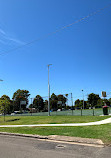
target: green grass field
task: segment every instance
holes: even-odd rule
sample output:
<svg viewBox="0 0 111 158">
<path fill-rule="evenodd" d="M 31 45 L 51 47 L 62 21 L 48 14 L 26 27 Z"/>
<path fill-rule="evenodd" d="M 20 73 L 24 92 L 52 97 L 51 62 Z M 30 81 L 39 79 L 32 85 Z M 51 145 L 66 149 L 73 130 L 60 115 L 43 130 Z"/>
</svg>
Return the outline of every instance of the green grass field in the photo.
<svg viewBox="0 0 111 158">
<path fill-rule="evenodd" d="M 19 125 L 23 124 L 21 125 L 26 124 L 55 124 L 60 123 L 58 124 L 65 123 L 84 123 L 97 121 L 111 117 L 109 116 L 5 116 L 5 122 L 4 120 L 4 116 L 0 116 L 0 125 Z"/>
<path fill-rule="evenodd" d="M 86 138 L 92 138 L 101 139 L 103 142 L 107 144 L 111 144 L 111 124 L 108 124 L 104 125 L 93 126 L 77 127 L 23 127 L 5 128 L 0 128 L 0 132 L 20 133 L 25 134 L 29 134 L 46 135 L 59 135 L 70 136 Z M 0 118 L 0 125 L 4 125 L 23 124 L 41 124 L 46 123 L 50 124 L 65 123 L 75 123 L 92 122 L 102 120 L 107 118 L 111 117 L 111 116 L 7 116 L 5 117 L 6 121 L 4 123 L 4 118 L 2 115 Z"/>
</svg>

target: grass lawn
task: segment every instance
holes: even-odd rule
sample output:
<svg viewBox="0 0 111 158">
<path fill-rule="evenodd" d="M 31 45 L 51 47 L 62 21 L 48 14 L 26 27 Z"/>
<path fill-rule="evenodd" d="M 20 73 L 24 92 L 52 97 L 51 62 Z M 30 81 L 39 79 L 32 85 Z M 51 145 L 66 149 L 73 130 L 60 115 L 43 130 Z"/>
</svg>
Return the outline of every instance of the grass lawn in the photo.
<svg viewBox="0 0 111 158">
<path fill-rule="evenodd" d="M 15 133 L 30 134 L 45 135 L 45 136 L 50 135 L 59 135 L 70 136 L 86 138 L 92 138 L 101 139 L 104 143 L 109 144 L 111 144 L 111 124 L 108 124 L 104 125 L 93 126 L 77 127 L 23 127 L 7 128 L 0 128 L 0 132 L 6 132 Z"/>
<path fill-rule="evenodd" d="M 7 116 L 5 117 L 5 121 L 4 123 L 4 118 L 2 115 L 0 118 L 0 125 L 19 125 L 23 124 L 21 125 L 26 124 L 55 124 L 60 123 L 58 124 L 65 123 L 84 123 L 97 121 L 102 120 L 110 117 L 108 116 L 103 116 L 105 117 L 101 116 Z"/>
<path fill-rule="evenodd" d="M 25 134 L 29 134 L 46 135 L 59 135 L 70 136 L 86 138 L 92 138 L 101 139 L 104 143 L 109 144 L 111 144 L 111 124 L 108 124 L 104 125 L 93 126 L 77 127 L 24 127 L 6 128 L 0 128 L 0 132 L 20 133 Z M 88 122 L 92 122 L 102 120 L 110 117 L 108 116 L 101 117 L 97 116 L 49 116 L 51 117 L 45 116 L 24 116 L 7 116 L 6 118 L 6 122 L 3 121 L 3 117 L 4 116 L 0 117 L 0 125 L 7 124 L 35 124 L 50 123 L 48 124 L 55 123 L 53 124 L 60 123 L 77 123 Z"/>
</svg>

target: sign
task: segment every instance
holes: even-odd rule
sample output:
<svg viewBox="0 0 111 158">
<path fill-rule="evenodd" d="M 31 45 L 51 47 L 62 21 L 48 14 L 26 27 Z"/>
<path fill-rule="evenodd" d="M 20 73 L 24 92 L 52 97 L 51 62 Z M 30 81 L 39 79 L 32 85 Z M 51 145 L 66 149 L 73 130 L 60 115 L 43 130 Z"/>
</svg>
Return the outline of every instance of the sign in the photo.
<svg viewBox="0 0 111 158">
<path fill-rule="evenodd" d="M 104 91 L 102 91 L 102 97 L 106 97 L 106 92 Z"/>
<path fill-rule="evenodd" d="M 22 105 L 26 105 L 26 101 L 20 101 L 21 106 Z"/>
<path fill-rule="evenodd" d="M 58 104 L 62 104 L 62 101 L 58 101 L 57 105 Z"/>
</svg>

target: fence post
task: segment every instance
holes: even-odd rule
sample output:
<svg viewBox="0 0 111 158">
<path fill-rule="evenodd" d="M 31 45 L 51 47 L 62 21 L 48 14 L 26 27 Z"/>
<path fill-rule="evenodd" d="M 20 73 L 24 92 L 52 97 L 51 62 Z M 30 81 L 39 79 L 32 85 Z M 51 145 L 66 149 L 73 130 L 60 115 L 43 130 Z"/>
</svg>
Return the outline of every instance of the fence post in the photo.
<svg viewBox="0 0 111 158">
<path fill-rule="evenodd" d="M 81 117 L 82 115 L 82 106 L 81 108 Z"/>
<path fill-rule="evenodd" d="M 94 106 L 93 108 L 93 117 L 94 115 Z"/>
</svg>

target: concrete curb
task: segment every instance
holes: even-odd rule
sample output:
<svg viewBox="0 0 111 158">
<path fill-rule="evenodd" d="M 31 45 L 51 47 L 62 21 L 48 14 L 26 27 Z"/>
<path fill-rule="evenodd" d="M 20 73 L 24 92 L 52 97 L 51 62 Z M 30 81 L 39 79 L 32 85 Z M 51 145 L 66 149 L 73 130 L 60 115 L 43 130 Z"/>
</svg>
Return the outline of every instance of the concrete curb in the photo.
<svg viewBox="0 0 111 158">
<path fill-rule="evenodd" d="M 76 137 L 64 136 L 53 135 L 51 135 L 47 137 L 49 138 L 47 139 L 61 141 L 70 142 L 74 142 L 81 143 L 90 144 L 103 145 L 105 144 L 99 139 L 95 139 L 85 138 Z"/>
<path fill-rule="evenodd" d="M 63 136 L 56 135 L 44 136 L 37 135 L 27 134 L 12 133 L 4 132 L 0 132 L 0 135 L 7 135 L 14 136 L 27 137 L 40 139 L 49 140 L 59 141 L 66 142 L 71 142 L 75 143 L 73 142 L 78 143 L 90 144 L 97 145 L 103 145 L 105 144 L 101 141 L 103 140 L 97 139 L 83 138 L 77 137 Z"/>
</svg>

